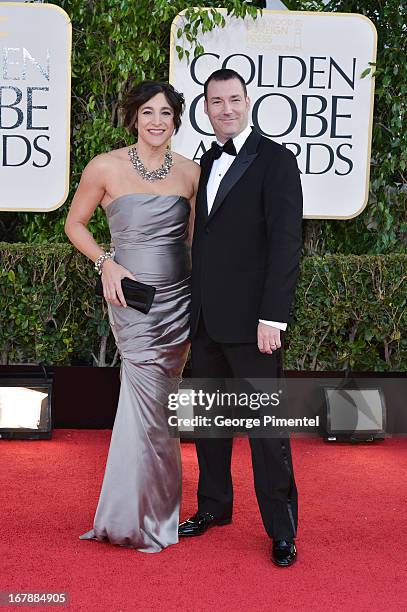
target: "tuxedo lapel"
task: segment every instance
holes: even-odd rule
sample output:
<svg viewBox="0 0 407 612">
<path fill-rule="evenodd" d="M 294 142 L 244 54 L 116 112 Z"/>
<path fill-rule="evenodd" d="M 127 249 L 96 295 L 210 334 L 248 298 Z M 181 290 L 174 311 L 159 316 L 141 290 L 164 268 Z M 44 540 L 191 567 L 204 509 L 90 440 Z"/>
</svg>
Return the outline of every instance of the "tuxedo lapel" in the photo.
<svg viewBox="0 0 407 612">
<path fill-rule="evenodd" d="M 214 160 L 211 154 L 206 162 L 201 164 L 201 172 L 198 191 L 197 196 L 197 207 L 206 221 L 208 214 L 207 191 L 207 184 Z"/>
<path fill-rule="evenodd" d="M 207 219 L 207 223 L 211 220 L 224 201 L 229 192 L 246 171 L 257 156 L 257 149 L 261 136 L 256 130 L 253 130 L 242 147 L 238 154 L 223 178 L 220 184 L 210 213 Z M 211 164 L 206 178 L 205 189 L 205 201 L 206 199 L 206 186 L 209 176 L 210 169 L 212 166 L 212 162 Z"/>
</svg>

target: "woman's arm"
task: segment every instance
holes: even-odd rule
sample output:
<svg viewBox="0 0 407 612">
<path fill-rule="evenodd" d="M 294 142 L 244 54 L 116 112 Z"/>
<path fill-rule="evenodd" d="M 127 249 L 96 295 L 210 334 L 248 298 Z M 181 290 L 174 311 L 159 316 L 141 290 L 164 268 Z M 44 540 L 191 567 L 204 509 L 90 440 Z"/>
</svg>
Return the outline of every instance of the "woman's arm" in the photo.
<svg viewBox="0 0 407 612">
<path fill-rule="evenodd" d="M 100 155 L 92 160 L 85 169 L 74 197 L 65 224 L 65 232 L 72 244 L 83 254 L 94 262 L 104 251 L 96 242 L 87 228 L 88 223 L 98 205 L 102 200 L 106 192 L 105 180 L 110 170 L 111 161 L 106 159 L 106 155 Z M 119 306 L 127 306 L 121 287 L 121 278 L 128 277 L 135 280 L 134 276 L 122 266 L 116 263 L 112 259 L 108 259 L 103 263 L 102 274 L 102 280 L 105 300 Z"/>
<path fill-rule="evenodd" d="M 87 228 L 88 223 L 98 205 L 102 200 L 106 192 L 104 180 L 106 171 L 106 163 L 103 159 L 104 156 L 98 156 L 91 161 L 86 167 L 83 173 L 77 190 L 74 196 L 65 224 L 65 232 L 72 244 L 82 253 L 94 262 L 104 251 L 96 242 Z"/>
</svg>

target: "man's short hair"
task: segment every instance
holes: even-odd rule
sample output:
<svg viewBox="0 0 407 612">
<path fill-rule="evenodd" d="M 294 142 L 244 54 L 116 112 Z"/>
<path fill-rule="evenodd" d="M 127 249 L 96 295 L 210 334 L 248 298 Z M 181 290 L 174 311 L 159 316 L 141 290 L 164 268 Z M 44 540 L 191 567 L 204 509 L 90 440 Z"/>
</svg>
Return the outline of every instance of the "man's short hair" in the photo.
<svg viewBox="0 0 407 612">
<path fill-rule="evenodd" d="M 234 70 L 225 68 L 214 71 L 208 78 L 204 84 L 204 96 L 207 101 L 207 92 L 210 81 L 225 81 L 233 79 L 238 79 L 242 86 L 244 93 L 245 97 L 247 97 L 247 90 L 245 82 L 242 76 Z"/>
</svg>

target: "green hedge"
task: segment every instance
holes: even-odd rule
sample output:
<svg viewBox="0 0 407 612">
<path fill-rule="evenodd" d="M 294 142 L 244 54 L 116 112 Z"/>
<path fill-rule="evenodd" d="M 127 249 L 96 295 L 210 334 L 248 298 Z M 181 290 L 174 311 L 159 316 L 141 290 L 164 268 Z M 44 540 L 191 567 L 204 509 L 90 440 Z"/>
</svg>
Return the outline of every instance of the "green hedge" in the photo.
<svg viewBox="0 0 407 612">
<path fill-rule="evenodd" d="M 407 371 L 406 340 L 401 337 L 401 330 L 406 327 L 406 283 L 407 255 L 304 257 L 297 294 L 295 318 L 287 334 L 288 347 L 285 359 L 286 368 L 292 370 L 318 370 Z M 63 365 L 80 362 L 97 365 L 110 365 L 117 362 L 117 354 L 107 320 L 106 308 L 93 294 L 95 275 L 92 264 L 69 245 L 33 245 L 0 243 L 0 358 L 2 364 L 40 363 Z"/>
</svg>

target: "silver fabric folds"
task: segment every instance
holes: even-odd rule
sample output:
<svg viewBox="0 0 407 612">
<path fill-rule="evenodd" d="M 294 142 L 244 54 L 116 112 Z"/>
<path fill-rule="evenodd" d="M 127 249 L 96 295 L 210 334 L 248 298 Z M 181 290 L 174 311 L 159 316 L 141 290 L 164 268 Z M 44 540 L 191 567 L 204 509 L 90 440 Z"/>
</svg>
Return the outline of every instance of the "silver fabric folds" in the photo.
<svg viewBox="0 0 407 612">
<path fill-rule="evenodd" d="M 79 539 L 94 539 L 132 548 L 145 552 L 157 552 L 170 545 L 178 542 L 178 524 L 181 493 L 181 468 L 179 440 L 169 436 L 165 408 L 168 394 L 176 390 L 188 352 L 190 285 L 190 255 L 187 243 L 190 207 L 188 200 L 179 196 L 165 195 L 130 194 L 117 198 L 107 207 L 106 212 L 115 249 L 115 260 L 132 272 L 137 280 L 155 286 L 157 290 L 150 312 L 146 315 L 133 309 L 109 305 L 109 318 L 121 357 L 121 388 L 102 487 L 92 529 Z"/>
</svg>

